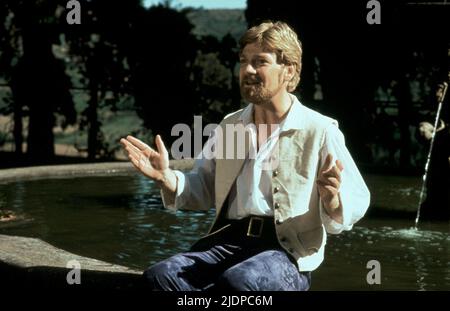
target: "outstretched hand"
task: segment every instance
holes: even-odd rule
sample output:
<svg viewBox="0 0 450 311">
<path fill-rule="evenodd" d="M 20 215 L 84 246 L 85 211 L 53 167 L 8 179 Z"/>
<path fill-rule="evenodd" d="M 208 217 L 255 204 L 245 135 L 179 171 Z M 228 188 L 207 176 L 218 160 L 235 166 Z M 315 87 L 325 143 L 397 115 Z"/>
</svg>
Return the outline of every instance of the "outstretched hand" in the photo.
<svg viewBox="0 0 450 311">
<path fill-rule="evenodd" d="M 325 208 L 330 215 L 334 215 L 335 211 L 339 209 L 340 205 L 339 191 L 341 183 L 341 173 L 344 168 L 341 162 L 338 160 L 335 161 L 335 165 L 333 165 L 333 156 L 330 154 L 328 154 L 324 164 L 320 170 L 317 181 L 318 189 L 320 197 L 323 203 Z"/>
<path fill-rule="evenodd" d="M 157 148 L 157 152 L 152 148 L 140 140 L 130 135 L 125 138 L 127 139 L 122 138 L 120 142 L 128 153 L 128 157 L 132 163 L 141 173 L 155 181 L 161 182 L 165 179 L 165 174 L 169 168 L 169 158 L 167 150 L 159 134 L 157 135 L 155 141 Z"/>
</svg>

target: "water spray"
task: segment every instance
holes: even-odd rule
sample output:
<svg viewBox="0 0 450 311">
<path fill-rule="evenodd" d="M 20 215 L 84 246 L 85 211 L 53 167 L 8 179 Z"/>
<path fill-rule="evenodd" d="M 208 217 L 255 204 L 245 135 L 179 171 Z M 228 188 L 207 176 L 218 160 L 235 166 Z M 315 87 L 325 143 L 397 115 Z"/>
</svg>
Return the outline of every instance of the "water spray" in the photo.
<svg viewBox="0 0 450 311">
<path fill-rule="evenodd" d="M 430 146 L 425 167 L 424 173 L 422 179 L 422 186 L 420 194 L 419 202 L 415 222 L 415 229 L 418 230 L 418 221 L 419 223 L 421 205 L 423 204 L 423 200 L 428 172 L 431 156 L 433 148 L 436 131 L 438 124 L 441 111 L 443 102 L 447 91 L 448 85 L 445 81 L 439 87 L 437 92 L 438 98 L 438 109 L 437 111 L 431 138 Z"/>
</svg>

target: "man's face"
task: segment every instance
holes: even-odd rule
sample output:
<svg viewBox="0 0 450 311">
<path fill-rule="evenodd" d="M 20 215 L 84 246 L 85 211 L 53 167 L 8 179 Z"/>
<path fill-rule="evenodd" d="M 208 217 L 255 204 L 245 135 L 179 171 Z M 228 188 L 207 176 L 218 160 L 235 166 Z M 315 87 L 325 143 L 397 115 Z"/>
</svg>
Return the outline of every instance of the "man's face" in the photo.
<svg viewBox="0 0 450 311">
<path fill-rule="evenodd" d="M 268 102 L 276 95 L 286 88 L 287 82 L 284 82 L 284 74 L 287 67 L 284 65 L 277 63 L 277 58 L 275 53 L 265 51 L 261 46 L 256 43 L 252 43 L 245 46 L 240 57 L 240 87 L 241 95 L 245 100 L 254 104 L 260 104 Z"/>
</svg>

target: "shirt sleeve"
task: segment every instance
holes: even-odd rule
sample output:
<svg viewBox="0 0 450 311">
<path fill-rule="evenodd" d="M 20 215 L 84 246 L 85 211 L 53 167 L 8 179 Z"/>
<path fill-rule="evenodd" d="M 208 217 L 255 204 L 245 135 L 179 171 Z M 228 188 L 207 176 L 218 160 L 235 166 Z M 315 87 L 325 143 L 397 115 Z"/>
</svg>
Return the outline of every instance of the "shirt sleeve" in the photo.
<svg viewBox="0 0 450 311">
<path fill-rule="evenodd" d="M 196 157 L 193 168 L 190 172 L 184 173 L 180 171 L 176 170 L 174 172 L 177 178 L 177 189 L 175 195 L 166 193 L 161 189 L 161 195 L 164 207 L 173 210 L 183 209 L 181 210 L 208 210 L 213 206 L 214 202 L 215 167 L 215 161 L 214 152 L 213 152 L 216 140 L 216 136 L 212 134 L 205 145 L 201 153 Z"/>
<path fill-rule="evenodd" d="M 320 159 L 320 168 L 322 167 L 328 154 L 333 155 L 333 164 L 336 160 L 340 160 L 344 168 L 341 174 L 340 197 L 343 213 L 343 224 L 339 223 L 331 218 L 327 213 L 320 199 L 320 203 L 321 218 L 327 232 L 334 234 L 338 234 L 345 230 L 351 230 L 354 224 L 364 216 L 370 204 L 370 193 L 354 161 L 345 145 L 344 135 L 334 123 L 326 129 L 325 135 L 324 144 L 321 150 Z"/>
</svg>

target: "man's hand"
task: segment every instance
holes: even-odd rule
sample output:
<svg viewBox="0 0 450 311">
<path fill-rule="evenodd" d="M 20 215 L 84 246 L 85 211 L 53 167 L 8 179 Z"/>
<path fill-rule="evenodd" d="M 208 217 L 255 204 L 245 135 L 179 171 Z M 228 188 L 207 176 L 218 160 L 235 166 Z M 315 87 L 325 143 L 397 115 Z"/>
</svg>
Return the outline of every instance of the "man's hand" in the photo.
<svg viewBox="0 0 450 311">
<path fill-rule="evenodd" d="M 139 171 L 146 176 L 157 182 L 162 186 L 173 192 L 176 191 L 176 176 L 169 168 L 169 159 L 167 150 L 159 134 L 157 135 L 155 140 L 158 151 L 156 151 L 140 140 L 130 135 L 125 138 L 127 139 L 122 138 L 120 142 L 128 153 L 128 157 L 136 168 Z"/>
<path fill-rule="evenodd" d="M 324 164 L 320 170 L 317 182 L 319 194 L 323 204 L 327 212 L 332 218 L 338 222 L 342 223 L 342 207 L 340 201 L 339 193 L 339 189 L 341 184 L 341 173 L 344 169 L 341 162 L 337 159 L 334 166 L 333 163 L 333 158 L 331 154 L 328 154 Z"/>
</svg>

